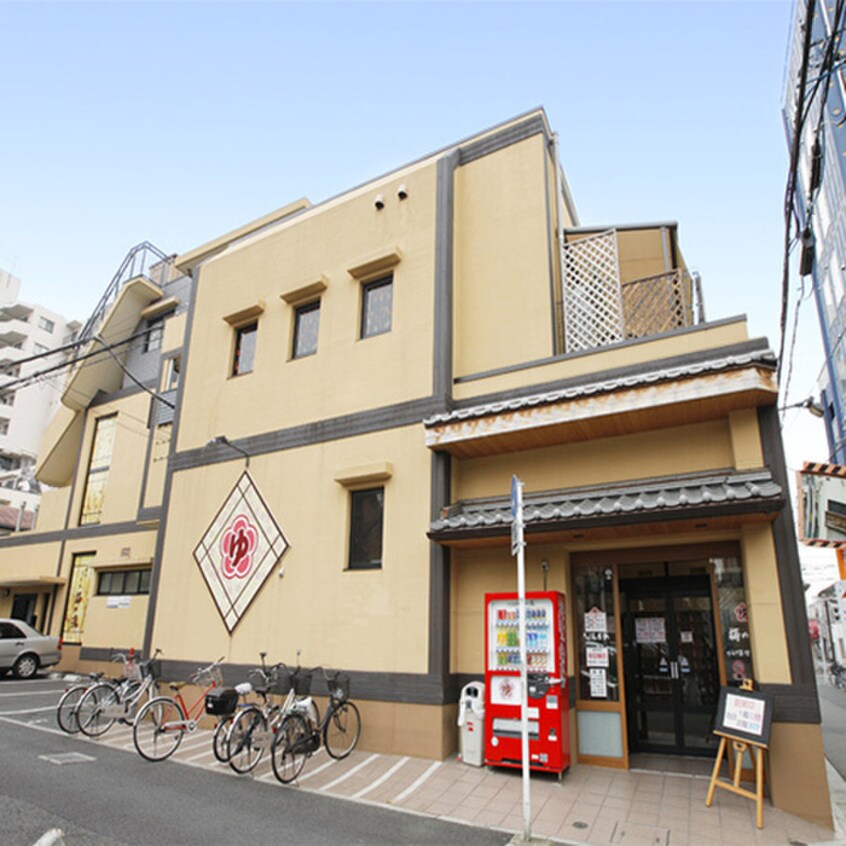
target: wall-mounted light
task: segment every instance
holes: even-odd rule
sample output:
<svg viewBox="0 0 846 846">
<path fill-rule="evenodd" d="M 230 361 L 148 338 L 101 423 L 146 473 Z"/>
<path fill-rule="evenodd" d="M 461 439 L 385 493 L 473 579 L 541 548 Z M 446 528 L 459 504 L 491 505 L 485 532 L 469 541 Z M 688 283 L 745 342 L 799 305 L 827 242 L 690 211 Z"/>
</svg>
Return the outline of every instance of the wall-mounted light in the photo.
<svg viewBox="0 0 846 846">
<path fill-rule="evenodd" d="M 814 416 L 820 418 L 824 417 L 825 412 L 822 406 L 811 397 L 799 402 L 780 407 L 778 411 L 783 411 L 794 408 L 803 408 L 809 411 Z"/>
<path fill-rule="evenodd" d="M 400 201 L 406 200 L 408 196 L 408 192 L 405 184 L 401 184 L 398 188 L 397 192 L 397 196 Z"/>
<path fill-rule="evenodd" d="M 227 446 L 243 455 L 246 460 L 246 468 L 249 468 L 250 460 L 250 456 L 248 452 L 230 441 L 225 435 L 219 435 L 214 437 L 207 442 L 207 446 L 216 446 L 220 445 Z"/>
<path fill-rule="evenodd" d="M 382 194 L 377 194 L 374 200 L 374 205 L 377 210 L 381 211 L 385 207 L 384 199 Z"/>
</svg>

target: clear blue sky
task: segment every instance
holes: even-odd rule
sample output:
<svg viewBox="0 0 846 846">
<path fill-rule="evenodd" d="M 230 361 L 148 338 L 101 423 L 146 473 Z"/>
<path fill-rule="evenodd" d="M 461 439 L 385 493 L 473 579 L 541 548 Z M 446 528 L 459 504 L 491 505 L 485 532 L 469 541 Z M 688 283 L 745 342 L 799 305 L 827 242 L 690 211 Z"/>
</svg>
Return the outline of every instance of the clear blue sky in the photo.
<svg viewBox="0 0 846 846">
<path fill-rule="evenodd" d="M 22 298 L 84 320 L 129 248 L 146 238 L 168 253 L 185 251 L 303 195 L 318 201 L 540 104 L 561 137 L 562 160 L 583 224 L 677 220 L 687 264 L 702 273 L 709 319 L 746 312 L 752 333 L 778 343 L 783 199 L 787 158 L 780 115 L 791 2 L 592 2 L 497 3 L 0 3 L 4 74 L 0 78 L 3 127 L 0 142 L 0 266 L 23 279 Z M 800 340 L 792 400 L 807 396 L 822 362 L 821 344 L 812 327 Z"/>
</svg>

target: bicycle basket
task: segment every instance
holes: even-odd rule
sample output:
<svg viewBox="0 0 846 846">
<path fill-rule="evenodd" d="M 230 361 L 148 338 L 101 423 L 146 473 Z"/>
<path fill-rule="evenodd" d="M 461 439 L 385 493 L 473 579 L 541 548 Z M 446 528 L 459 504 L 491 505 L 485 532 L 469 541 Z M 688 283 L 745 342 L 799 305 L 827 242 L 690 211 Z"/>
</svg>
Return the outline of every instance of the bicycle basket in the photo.
<svg viewBox="0 0 846 846">
<path fill-rule="evenodd" d="M 208 686 L 222 687 L 223 683 L 221 668 L 215 666 L 211 668 L 202 668 L 195 673 L 192 679 L 192 683 L 201 686 Z"/>
<path fill-rule="evenodd" d="M 154 680 L 160 679 L 162 675 L 162 664 L 160 660 L 156 659 L 143 663 L 142 674 Z"/>
<path fill-rule="evenodd" d="M 304 696 L 310 694 L 313 672 L 313 670 L 306 670 L 300 669 L 293 674 L 292 681 L 295 693 L 299 696 Z"/>
<path fill-rule="evenodd" d="M 236 710 L 238 699 L 238 694 L 236 690 L 232 688 L 216 688 L 205 695 L 205 713 L 210 715 L 221 716 L 230 716 Z"/>
<path fill-rule="evenodd" d="M 124 669 L 124 675 L 125 679 L 133 681 L 138 681 L 141 679 L 142 673 L 141 665 L 136 661 L 126 662 Z"/>
<path fill-rule="evenodd" d="M 270 686 L 269 691 L 270 693 L 275 695 L 284 696 L 288 694 L 292 688 L 292 681 L 291 674 L 286 672 L 279 672 L 274 678 Z"/>
<path fill-rule="evenodd" d="M 339 672 L 327 680 L 328 691 L 331 697 L 337 701 L 344 701 L 350 696 L 350 678 L 347 673 Z"/>
</svg>

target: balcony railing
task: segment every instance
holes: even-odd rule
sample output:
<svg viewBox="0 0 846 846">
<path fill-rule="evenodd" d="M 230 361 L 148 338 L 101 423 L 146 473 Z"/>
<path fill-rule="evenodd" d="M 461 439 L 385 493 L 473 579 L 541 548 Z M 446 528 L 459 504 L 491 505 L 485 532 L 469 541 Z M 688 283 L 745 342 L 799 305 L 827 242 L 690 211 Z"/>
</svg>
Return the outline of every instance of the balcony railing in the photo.
<svg viewBox="0 0 846 846">
<path fill-rule="evenodd" d="M 623 282 L 620 277 L 616 231 L 610 230 L 564 245 L 562 253 L 563 297 L 558 305 L 560 349 L 566 352 L 594 349 L 621 341 L 652 336 L 687 327 L 704 320 L 698 276 L 693 278 L 683 269 L 677 269 L 651 276 Z"/>
<path fill-rule="evenodd" d="M 78 335 L 79 340 L 85 340 L 93 336 L 99 327 L 107 311 L 117 297 L 124 284 L 139 276 L 143 276 L 160 286 L 169 281 L 173 260 L 152 244 L 145 241 L 132 248 L 124 259 L 92 314 Z"/>
</svg>

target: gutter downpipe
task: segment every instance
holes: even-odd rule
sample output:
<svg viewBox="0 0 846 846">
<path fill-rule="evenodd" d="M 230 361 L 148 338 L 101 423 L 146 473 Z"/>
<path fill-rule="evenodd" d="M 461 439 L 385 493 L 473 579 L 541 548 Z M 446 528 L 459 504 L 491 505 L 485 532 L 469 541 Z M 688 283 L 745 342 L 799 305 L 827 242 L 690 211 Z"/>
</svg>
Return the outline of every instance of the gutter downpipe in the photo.
<svg viewBox="0 0 846 846">
<path fill-rule="evenodd" d="M 556 350 L 557 355 L 565 352 L 566 339 L 565 332 L 565 271 L 563 258 L 564 240 L 564 219 L 563 184 L 559 153 L 559 138 L 557 130 L 552 135 L 553 154 L 555 173 L 555 181 L 557 222 L 556 231 L 558 243 L 558 263 L 560 279 L 561 311 L 560 324 L 561 349 Z"/>
</svg>

